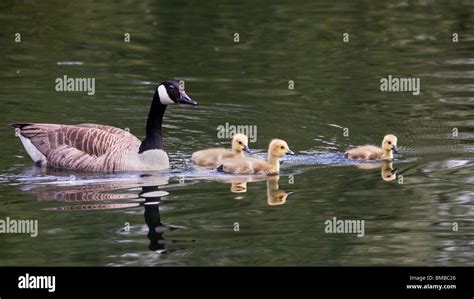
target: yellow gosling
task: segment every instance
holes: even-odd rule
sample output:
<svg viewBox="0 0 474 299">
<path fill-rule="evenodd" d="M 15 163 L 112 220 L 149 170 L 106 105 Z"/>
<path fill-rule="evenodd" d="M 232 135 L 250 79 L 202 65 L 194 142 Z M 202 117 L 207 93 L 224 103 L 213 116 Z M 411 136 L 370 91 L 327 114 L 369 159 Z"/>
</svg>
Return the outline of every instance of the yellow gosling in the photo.
<svg viewBox="0 0 474 299">
<path fill-rule="evenodd" d="M 355 160 L 389 160 L 393 159 L 393 152 L 398 153 L 397 142 L 397 137 L 390 134 L 385 136 L 382 142 L 382 147 L 378 147 L 373 145 L 366 145 L 351 149 L 345 152 L 345 156 L 350 159 Z"/>
<path fill-rule="evenodd" d="M 223 148 L 211 148 L 194 152 L 192 155 L 192 159 L 195 164 L 199 166 L 210 167 L 216 167 L 220 165 L 223 159 L 241 157 L 245 157 L 244 152 L 250 153 L 248 146 L 248 139 L 246 135 L 242 134 L 237 134 L 233 137 L 232 144 L 232 149 L 230 150 Z"/>
<path fill-rule="evenodd" d="M 288 144 L 283 140 L 279 139 L 275 139 L 270 142 L 268 152 L 268 161 L 263 160 L 251 157 L 243 157 L 231 158 L 222 160 L 222 165 L 218 169 L 219 171 L 236 174 L 266 174 L 271 175 L 278 174 L 280 169 L 280 164 L 279 159 L 286 155 L 293 155 L 294 153 L 289 149 Z"/>
</svg>

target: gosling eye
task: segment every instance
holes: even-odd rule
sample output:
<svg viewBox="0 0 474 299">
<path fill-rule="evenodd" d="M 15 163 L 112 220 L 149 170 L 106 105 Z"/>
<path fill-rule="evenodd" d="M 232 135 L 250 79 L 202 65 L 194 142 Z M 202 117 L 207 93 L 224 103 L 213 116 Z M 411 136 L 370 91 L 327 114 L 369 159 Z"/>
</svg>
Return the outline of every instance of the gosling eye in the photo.
<svg viewBox="0 0 474 299">
<path fill-rule="evenodd" d="M 282 149 L 284 149 L 284 146 L 279 147 Z"/>
<path fill-rule="evenodd" d="M 392 142 L 390 141 L 388 141 L 388 144 L 392 144 Z"/>
<path fill-rule="evenodd" d="M 237 142 L 241 145 L 242 145 L 242 142 L 240 141 Z"/>
</svg>

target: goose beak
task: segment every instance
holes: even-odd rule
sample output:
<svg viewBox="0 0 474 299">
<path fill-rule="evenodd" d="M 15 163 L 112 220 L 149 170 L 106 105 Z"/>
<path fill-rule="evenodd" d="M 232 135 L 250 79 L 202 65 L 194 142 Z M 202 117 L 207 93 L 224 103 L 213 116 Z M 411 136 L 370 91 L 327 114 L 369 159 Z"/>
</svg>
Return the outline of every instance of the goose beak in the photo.
<svg viewBox="0 0 474 299">
<path fill-rule="evenodd" d="M 181 95 L 177 102 L 180 104 L 190 105 L 194 106 L 198 106 L 198 103 L 192 99 L 183 91 L 182 90 Z"/>
<path fill-rule="evenodd" d="M 249 153 L 250 155 L 251 152 L 248 146 L 246 144 L 243 149 L 243 151 Z"/>
<path fill-rule="evenodd" d="M 393 152 L 398 154 L 398 148 L 395 144 L 394 146 L 393 144 L 392 149 Z"/>
<path fill-rule="evenodd" d="M 289 151 L 285 154 L 288 155 L 294 155 L 294 152 L 290 150 L 287 150 Z"/>
</svg>

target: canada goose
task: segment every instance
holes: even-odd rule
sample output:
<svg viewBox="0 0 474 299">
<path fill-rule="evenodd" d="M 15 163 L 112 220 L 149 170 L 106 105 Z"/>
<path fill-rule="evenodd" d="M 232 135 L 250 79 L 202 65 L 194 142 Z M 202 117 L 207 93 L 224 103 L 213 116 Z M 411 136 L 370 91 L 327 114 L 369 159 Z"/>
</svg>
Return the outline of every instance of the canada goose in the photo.
<svg viewBox="0 0 474 299">
<path fill-rule="evenodd" d="M 162 141 L 162 118 L 167 106 L 171 104 L 185 104 L 197 106 L 197 102 L 191 99 L 176 81 L 165 81 L 156 88 L 149 112 L 146 127 L 146 137 L 142 142 L 136 137 L 128 132 L 118 128 L 106 125 L 92 124 L 65 125 L 55 124 L 20 123 L 10 124 L 11 128 L 15 129 L 28 154 L 37 165 L 85 171 L 106 172 L 133 171 L 153 171 L 169 168 L 169 160 Z"/>
<path fill-rule="evenodd" d="M 389 160 L 393 159 L 393 152 L 398 153 L 397 142 L 397 137 L 390 134 L 385 136 L 382 142 L 382 148 L 372 145 L 366 145 L 362 146 L 346 151 L 344 155 L 348 158 L 354 160 Z"/>
<path fill-rule="evenodd" d="M 232 145 L 232 151 L 224 148 L 211 148 L 194 152 L 192 155 L 192 159 L 194 163 L 200 166 L 206 166 L 215 167 L 219 166 L 222 159 L 238 157 L 244 157 L 244 151 L 250 153 L 248 146 L 248 139 L 246 135 L 242 134 L 237 134 L 233 136 Z"/>
<path fill-rule="evenodd" d="M 218 171 L 237 174 L 267 174 L 271 175 L 278 174 L 280 166 L 279 159 L 285 155 L 292 155 L 294 154 L 289 148 L 286 142 L 280 139 L 275 139 L 270 142 L 268 150 L 268 161 L 250 157 L 243 157 L 231 158 L 222 160 L 222 165 L 218 166 Z"/>
</svg>

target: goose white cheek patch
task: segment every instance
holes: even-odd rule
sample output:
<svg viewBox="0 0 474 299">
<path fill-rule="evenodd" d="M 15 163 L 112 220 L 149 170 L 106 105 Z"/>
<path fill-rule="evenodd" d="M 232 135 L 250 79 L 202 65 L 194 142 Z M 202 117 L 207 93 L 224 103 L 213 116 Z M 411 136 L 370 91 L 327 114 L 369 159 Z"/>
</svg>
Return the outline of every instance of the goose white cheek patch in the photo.
<svg viewBox="0 0 474 299">
<path fill-rule="evenodd" d="M 165 87 L 162 85 L 161 84 L 158 88 L 159 98 L 160 96 L 160 102 L 165 105 L 175 104 L 176 103 L 172 100 L 171 99 L 168 94 Z"/>
</svg>

